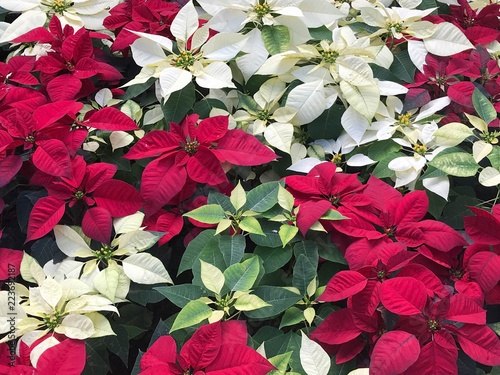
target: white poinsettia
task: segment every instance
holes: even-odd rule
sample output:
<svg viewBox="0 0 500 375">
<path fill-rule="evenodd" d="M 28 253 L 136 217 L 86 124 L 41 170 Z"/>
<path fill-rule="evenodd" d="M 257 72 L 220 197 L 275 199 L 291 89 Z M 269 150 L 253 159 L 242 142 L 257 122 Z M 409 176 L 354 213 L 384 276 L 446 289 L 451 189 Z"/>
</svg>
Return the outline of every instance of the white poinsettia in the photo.
<svg viewBox="0 0 500 375">
<path fill-rule="evenodd" d="M 103 21 L 109 14 L 109 10 L 118 4 L 118 0 L 22 0 L 0 0 L 0 7 L 15 12 L 23 12 L 3 33 L 0 39 L 0 43 L 10 41 L 37 27 L 42 27 L 52 15 L 57 16 L 63 25 L 70 25 L 76 29 L 83 27 L 93 30 L 97 30 L 104 29 L 103 25 Z"/>
<path fill-rule="evenodd" d="M 116 235 L 110 245 L 102 244 L 99 249 L 94 250 L 89 246 L 88 239 L 71 227 L 62 225 L 57 225 L 54 230 L 57 245 L 62 252 L 69 257 L 58 265 L 49 264 L 53 269 L 52 274 L 57 275 L 63 273 L 72 275 L 79 274 L 82 270 L 82 277 L 87 277 L 86 281 L 98 291 L 115 302 L 123 301 L 128 293 L 131 281 L 142 284 L 173 283 L 163 264 L 158 258 L 144 252 L 156 243 L 164 233 L 159 233 L 144 231 L 141 227 L 144 216 L 142 212 L 137 213 L 126 217 L 114 219 L 113 223 Z M 91 258 L 84 262 L 74 258 Z"/>
<path fill-rule="evenodd" d="M 27 289 L 23 287 L 16 288 L 16 301 L 15 305 L 16 321 L 14 336 L 19 337 L 34 331 L 40 330 L 39 337 L 51 332 L 59 333 L 74 339 L 83 339 L 114 334 L 107 319 L 96 311 L 107 311 L 118 312 L 112 301 L 97 293 L 81 280 L 70 278 L 57 281 L 50 276 L 46 276 L 37 261 L 25 253 L 21 266 L 21 276 L 28 281 L 35 281 L 39 286 Z M 0 326 L 2 333 L 6 332 L 5 319 L 11 317 L 1 310 Z M 12 339 L 12 335 L 7 335 L 0 342 L 5 342 Z M 0 299 L 4 298 L 7 292 L 1 291 Z"/>
<path fill-rule="evenodd" d="M 377 140 L 385 140 L 391 138 L 396 132 L 400 132 L 410 138 L 418 138 L 418 130 L 414 126 L 430 117 L 440 110 L 447 106 L 452 101 L 447 97 L 437 98 L 424 105 L 420 109 L 416 108 L 403 113 L 403 102 L 398 98 L 394 96 L 389 96 L 386 100 L 386 104 L 380 103 L 379 108 L 375 117 L 378 120 L 372 124 L 382 127 L 377 133 Z"/>
<path fill-rule="evenodd" d="M 280 107 L 279 101 L 286 90 L 286 84 L 278 78 L 273 78 L 266 81 L 260 88 L 253 98 L 241 95 L 240 104 L 244 109 L 236 111 L 233 116 L 235 120 L 243 125 L 248 133 L 255 135 L 263 133 L 266 140 L 270 145 L 283 151 L 289 153 L 293 138 L 294 128 L 290 121 L 298 111 L 288 107 Z"/>
<path fill-rule="evenodd" d="M 415 124 L 415 129 L 418 136 L 414 138 L 405 137 L 405 139 L 399 138 L 392 139 L 399 144 L 413 155 L 395 158 L 388 164 L 388 168 L 395 171 L 396 180 L 395 187 L 406 186 L 413 190 L 416 182 L 427 163 L 443 150 L 451 146 L 445 142 L 443 144 L 440 139 L 433 134 L 438 130 L 438 126 L 434 121 L 425 125 Z M 427 189 L 446 199 L 449 192 L 449 181 L 447 176 L 438 176 L 424 179 L 423 184 Z"/>
<path fill-rule="evenodd" d="M 171 40 L 161 36 L 138 32 L 133 32 L 140 36 L 131 46 L 133 57 L 136 63 L 144 69 L 131 81 L 126 84 L 126 86 L 145 82 L 152 77 L 158 78 L 162 97 L 166 99 L 173 92 L 180 90 L 190 83 L 194 77 L 198 85 L 205 88 L 233 88 L 231 68 L 225 63 L 234 58 L 240 51 L 248 38 L 246 35 L 235 33 L 220 33 L 209 39 L 209 29 L 207 25 L 199 28 L 198 14 L 191 0 L 179 12 L 173 21 L 170 30 L 176 39 L 177 45 L 175 51 Z"/>
</svg>

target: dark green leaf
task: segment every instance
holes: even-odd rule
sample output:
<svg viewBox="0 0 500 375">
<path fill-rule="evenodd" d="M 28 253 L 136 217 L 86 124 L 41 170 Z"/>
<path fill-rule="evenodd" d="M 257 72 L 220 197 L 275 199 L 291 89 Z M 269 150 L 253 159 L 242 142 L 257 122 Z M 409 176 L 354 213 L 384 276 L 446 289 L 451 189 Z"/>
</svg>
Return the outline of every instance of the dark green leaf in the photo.
<svg viewBox="0 0 500 375">
<path fill-rule="evenodd" d="M 307 125 L 307 129 L 309 134 L 312 139 L 337 139 L 343 129 L 341 122 L 341 117 L 345 111 L 345 107 L 340 105 L 334 104 L 330 108 L 326 110 L 317 118 Z"/>
<path fill-rule="evenodd" d="M 164 118 L 167 123 L 170 122 L 179 123 L 186 115 L 193 106 L 195 102 L 195 88 L 192 82 L 185 87 L 181 90 L 171 93 L 167 101 L 161 105 L 162 110 L 164 115 Z"/>
<path fill-rule="evenodd" d="M 292 285 L 300 291 L 302 295 L 305 295 L 307 288 L 310 283 L 316 276 L 317 263 L 315 264 L 311 263 L 310 259 L 306 255 L 302 254 L 296 258 L 297 259 L 293 269 L 293 278 Z"/>
<path fill-rule="evenodd" d="M 157 78 L 151 77 L 145 83 L 133 85 L 127 88 L 127 89 L 123 97 L 124 102 L 125 101 L 131 99 L 137 98 L 140 95 L 154 84 Z"/>
<path fill-rule="evenodd" d="M 178 275 L 187 270 L 192 269 L 195 263 L 199 263 L 199 257 L 202 251 L 206 248 L 219 248 L 219 235 L 215 235 L 215 230 L 205 230 L 199 234 L 196 238 L 189 243 L 183 256 L 179 268 Z"/>
<path fill-rule="evenodd" d="M 219 248 L 224 258 L 225 262 L 228 267 L 236 263 L 240 262 L 243 256 L 245 250 L 246 244 L 245 237 L 242 235 L 236 235 L 232 236 L 221 236 L 219 242 Z"/>
<path fill-rule="evenodd" d="M 292 249 L 290 245 L 286 245 L 284 248 L 280 246 L 281 247 L 272 248 L 260 246 L 257 246 L 254 251 L 254 254 L 259 255 L 262 259 L 264 264 L 265 272 L 270 273 L 275 271 L 282 267 L 291 259 L 292 253 Z"/>
<path fill-rule="evenodd" d="M 255 212 L 264 212 L 272 208 L 278 201 L 278 194 L 280 183 L 278 182 L 268 182 L 260 185 L 248 192 L 247 197 L 247 201 L 244 208 Z"/>
<path fill-rule="evenodd" d="M 221 101 L 217 99 L 209 98 L 205 98 L 204 100 L 198 101 L 194 104 L 193 111 L 195 113 L 199 115 L 201 119 L 207 118 L 210 117 L 210 113 L 213 108 L 218 108 L 222 109 L 227 110 L 225 104 Z"/>
<path fill-rule="evenodd" d="M 261 227 L 263 232 L 264 232 L 265 236 L 254 234 L 250 234 L 251 240 L 257 245 L 267 247 L 282 247 L 283 245 L 281 239 L 279 235 L 279 229 L 282 223 L 266 221 L 261 223 Z"/>
<path fill-rule="evenodd" d="M 390 68 L 391 73 L 392 72 L 399 78 L 405 82 L 410 83 L 414 83 L 414 77 L 416 68 L 411 59 L 407 50 L 404 50 L 399 53 L 394 55 L 394 60 Z"/>
<path fill-rule="evenodd" d="M 483 93 L 477 88 L 475 88 L 472 97 L 474 108 L 481 118 L 488 124 L 492 121 L 497 118 L 497 112 L 493 105 Z"/>
<path fill-rule="evenodd" d="M 207 292 L 203 287 L 199 286 L 190 284 L 183 284 L 181 285 L 168 286 L 156 287 L 155 289 L 166 297 L 166 298 L 177 306 L 183 308 L 189 301 L 198 299 L 209 294 Z"/>
</svg>

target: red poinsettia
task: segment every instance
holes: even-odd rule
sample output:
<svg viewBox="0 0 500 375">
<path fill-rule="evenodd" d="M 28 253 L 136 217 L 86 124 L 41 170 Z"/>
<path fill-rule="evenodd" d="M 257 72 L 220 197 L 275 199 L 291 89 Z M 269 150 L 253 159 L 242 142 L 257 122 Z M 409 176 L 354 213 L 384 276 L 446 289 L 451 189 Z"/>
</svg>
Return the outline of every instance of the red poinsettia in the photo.
<svg viewBox="0 0 500 375">
<path fill-rule="evenodd" d="M 142 375 L 179 375 L 188 373 L 214 375 L 234 375 L 241 374 L 264 375 L 275 368 L 272 364 L 253 349 L 247 346 L 247 333 L 245 323 L 241 321 L 227 321 L 214 323 L 200 327 L 184 345 L 177 355 L 176 343 L 171 336 L 162 336 L 154 343 L 142 357 L 140 365 Z"/>
<path fill-rule="evenodd" d="M 170 25 L 180 9 L 179 4 L 157 0 L 150 0 L 146 2 L 145 0 L 133 0 L 118 4 L 109 11 L 110 15 L 104 19 L 103 26 L 111 30 L 115 30 L 116 38 L 111 48 L 111 52 L 124 50 L 132 44 L 139 37 L 128 30 L 144 32 L 174 39 L 170 31 Z"/>
<path fill-rule="evenodd" d="M 85 213 L 82 220 L 82 230 L 89 237 L 104 243 L 108 243 L 112 226 L 112 217 L 123 217 L 137 212 L 142 206 L 142 199 L 138 191 L 126 182 L 111 179 L 117 169 L 116 165 L 105 163 L 86 164 L 82 156 L 76 156 L 71 162 L 71 177 L 48 178 L 44 182 L 41 176 L 37 178 L 43 182 L 50 196 L 41 198 L 35 203 L 29 219 L 27 241 L 33 240 L 41 237 L 48 233 L 63 218 L 67 204 L 70 208 L 80 203 Z"/>
<path fill-rule="evenodd" d="M 259 165 L 274 160 L 277 156 L 272 150 L 265 146 L 253 136 L 240 130 L 228 130 L 228 118 L 224 116 L 218 116 L 205 119 L 196 125 L 199 117 L 196 113 L 185 118 L 180 125 L 170 122 L 170 131 L 155 130 L 147 134 L 135 144 L 124 157 L 128 159 L 138 159 L 157 156 L 157 158 L 148 164 L 143 172 L 141 186 L 141 193 L 145 201 L 145 210 L 148 215 L 152 215 L 181 191 L 189 179 L 199 183 L 204 183 L 214 186 L 227 182 L 227 178 L 225 172 L 231 168 L 233 164 L 245 166 Z"/>
<path fill-rule="evenodd" d="M 329 162 L 325 162 L 316 166 L 305 176 L 290 176 L 286 178 L 287 190 L 291 192 L 295 199 L 295 205 L 300 207 L 297 216 L 297 225 L 303 234 L 330 209 L 338 211 L 347 217 L 358 216 L 369 213 L 370 209 L 371 199 L 361 194 L 364 187 L 358 179 L 356 174 L 347 175 L 349 174 L 336 173 L 336 165 Z"/>
<path fill-rule="evenodd" d="M 41 72 L 40 79 L 48 95 L 53 102 L 76 99 L 89 95 L 97 89 L 89 78 L 96 77 L 103 81 L 118 81 L 123 77 L 117 69 L 104 62 L 98 61 L 99 50 L 94 50 L 91 38 L 109 38 L 105 34 L 93 33 L 81 27 L 76 33 L 71 26 L 66 26 L 63 30 L 59 18 L 53 15 L 49 27 L 50 32 L 44 28 L 37 28 L 15 39 L 14 42 L 31 42 L 38 41 L 51 43 L 51 49 L 46 56 L 41 56 L 36 62 L 34 70 Z"/>
<path fill-rule="evenodd" d="M 21 339 L 19 343 L 17 355 L 11 360 L 11 356 L 9 348 L 7 344 L 0 344 L 0 375 L 51 375 L 55 374 L 78 375 L 83 371 L 86 361 L 86 355 L 85 344 L 83 340 L 79 340 L 69 339 L 62 335 L 56 334 L 53 336 L 61 342 L 45 350 L 39 357 L 35 368 L 31 362 L 30 355 L 33 350 L 52 335 L 46 335 L 38 339 L 29 346 Z M 15 366 L 9 365 L 14 362 Z"/>
</svg>

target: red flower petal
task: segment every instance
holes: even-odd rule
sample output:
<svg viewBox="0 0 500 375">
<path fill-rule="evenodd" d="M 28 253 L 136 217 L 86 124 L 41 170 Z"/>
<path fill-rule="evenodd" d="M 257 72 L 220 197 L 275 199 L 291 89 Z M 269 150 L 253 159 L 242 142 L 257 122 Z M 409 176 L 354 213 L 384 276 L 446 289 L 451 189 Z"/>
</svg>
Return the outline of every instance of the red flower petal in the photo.
<svg viewBox="0 0 500 375">
<path fill-rule="evenodd" d="M 397 375 L 402 373 L 418 359 L 420 352 L 420 346 L 415 336 L 409 333 L 401 331 L 391 331 L 384 334 L 377 342 L 372 353 L 370 367 L 370 373 L 380 375 Z"/>
</svg>

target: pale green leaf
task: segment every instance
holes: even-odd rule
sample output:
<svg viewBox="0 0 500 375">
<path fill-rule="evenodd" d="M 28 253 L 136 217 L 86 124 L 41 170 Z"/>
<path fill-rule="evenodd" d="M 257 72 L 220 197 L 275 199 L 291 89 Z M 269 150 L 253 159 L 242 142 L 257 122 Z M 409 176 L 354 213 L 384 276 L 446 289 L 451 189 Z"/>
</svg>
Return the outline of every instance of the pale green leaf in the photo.
<svg viewBox="0 0 500 375">
<path fill-rule="evenodd" d="M 247 200 L 245 191 L 241 185 L 240 181 L 237 186 L 232 191 L 230 196 L 230 200 L 232 204 L 236 211 L 240 209 L 240 208 L 244 206 Z"/>
<path fill-rule="evenodd" d="M 140 253 L 136 254 L 133 254 L 122 261 L 124 273 L 133 281 L 140 284 L 172 283 L 173 283 L 169 275 L 162 262 L 157 258 L 148 253 Z"/>
<path fill-rule="evenodd" d="M 497 169 L 490 167 L 485 167 L 480 173 L 478 177 L 479 182 L 484 186 L 490 187 L 500 185 L 500 173 Z"/>
<path fill-rule="evenodd" d="M 240 229 L 241 229 L 249 233 L 261 235 L 265 235 L 263 232 L 260 224 L 256 218 L 249 216 L 244 218 L 240 221 L 239 225 Z"/>
<path fill-rule="evenodd" d="M 226 215 L 223 210 L 221 206 L 213 204 L 211 205 L 205 205 L 198 208 L 183 215 L 184 216 L 188 217 L 200 222 L 210 224 L 215 224 L 226 218 Z"/>
<path fill-rule="evenodd" d="M 473 176 L 478 172 L 479 166 L 475 161 L 473 156 L 467 153 L 463 152 L 456 152 L 448 154 L 442 155 L 438 154 L 433 160 L 427 164 L 445 172 L 453 176 L 464 177 L 468 177 Z"/>
<path fill-rule="evenodd" d="M 199 300 L 195 300 L 189 302 L 178 314 L 170 330 L 170 333 L 180 329 L 190 327 L 199 323 L 208 318 L 212 315 L 212 309 L 203 302 Z"/>
<path fill-rule="evenodd" d="M 281 207 L 290 212 L 292 212 L 294 204 L 294 199 L 293 195 L 280 185 L 279 187 L 278 196 L 278 202 Z"/>
<path fill-rule="evenodd" d="M 255 295 L 247 293 L 245 293 L 237 297 L 234 306 L 237 310 L 242 311 L 250 311 L 259 309 L 270 305 L 262 300 L 262 299 Z"/>
<path fill-rule="evenodd" d="M 329 355 L 325 352 L 323 348 L 317 343 L 308 338 L 306 334 L 302 331 L 302 340 L 300 352 L 300 356 L 301 364 L 303 368 L 307 375 L 327 375 L 330 369 L 331 363 Z"/>
<path fill-rule="evenodd" d="M 290 43 L 290 33 L 287 27 L 282 25 L 264 25 L 261 30 L 261 34 L 266 48 L 271 55 L 275 55 L 287 51 L 288 47 Z"/>
<path fill-rule="evenodd" d="M 436 141 L 439 145 L 446 146 L 455 146 L 459 144 L 463 141 L 468 137 L 474 135 L 471 129 L 467 126 L 460 123 L 455 122 L 449 123 L 441 127 L 432 134 L 436 137 Z"/>
<path fill-rule="evenodd" d="M 284 224 L 280 227 L 279 231 L 279 235 L 282 241 L 284 247 L 293 239 L 298 232 L 298 227 L 292 225 Z"/>
<path fill-rule="evenodd" d="M 208 263 L 207 263 L 200 259 L 201 265 L 201 278 L 203 283 L 207 289 L 219 295 L 225 283 L 225 278 L 222 272 L 216 267 Z"/>
</svg>

